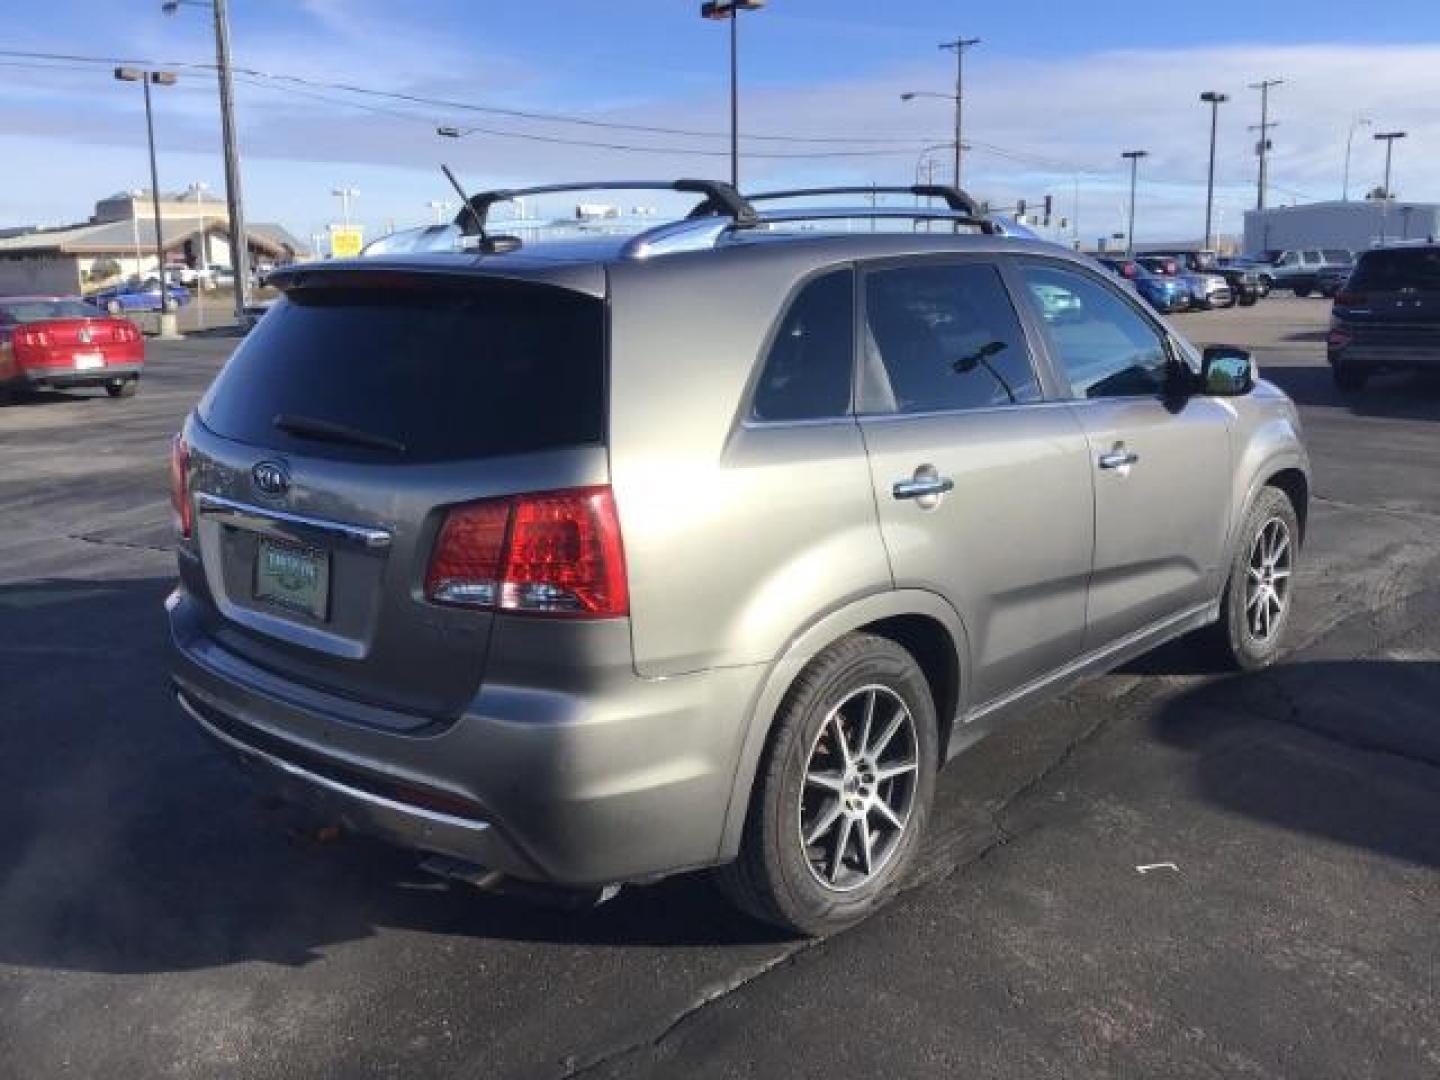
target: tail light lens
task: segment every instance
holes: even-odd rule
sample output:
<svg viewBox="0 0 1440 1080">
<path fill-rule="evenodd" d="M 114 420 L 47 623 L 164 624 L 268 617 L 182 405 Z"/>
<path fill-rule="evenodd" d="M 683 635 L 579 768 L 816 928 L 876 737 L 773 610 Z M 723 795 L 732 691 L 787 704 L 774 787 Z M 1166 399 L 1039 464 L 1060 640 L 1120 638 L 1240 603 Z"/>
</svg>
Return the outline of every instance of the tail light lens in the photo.
<svg viewBox="0 0 1440 1080">
<path fill-rule="evenodd" d="M 1352 338 L 1351 334 L 1341 329 L 1330 329 L 1327 335 L 1327 343 L 1330 347 L 1334 347 L 1338 348 L 1347 346 L 1351 342 Z"/>
<path fill-rule="evenodd" d="M 182 436 L 178 434 L 173 437 L 171 445 L 170 468 L 171 497 L 172 505 L 175 511 L 177 528 L 181 537 L 187 539 L 192 536 L 193 526 L 193 507 L 189 489 L 189 449 Z"/>
<path fill-rule="evenodd" d="M 1367 297 L 1363 293 L 1341 290 L 1334 296 L 1334 305 L 1340 307 L 1353 307 L 1366 305 Z"/>
<path fill-rule="evenodd" d="M 141 336 L 138 328 L 127 320 L 117 320 L 113 325 L 113 340 L 120 343 L 132 343 L 139 340 Z"/>
<path fill-rule="evenodd" d="M 51 346 L 50 335 L 44 331 L 21 329 L 15 336 L 15 343 L 21 347 L 44 348 Z"/>
<path fill-rule="evenodd" d="M 426 577 L 426 596 L 435 602 L 509 611 L 594 618 L 624 616 L 628 611 L 628 593 L 620 531 L 611 488 L 603 485 L 478 502 L 452 509 L 442 526 Z"/>
</svg>

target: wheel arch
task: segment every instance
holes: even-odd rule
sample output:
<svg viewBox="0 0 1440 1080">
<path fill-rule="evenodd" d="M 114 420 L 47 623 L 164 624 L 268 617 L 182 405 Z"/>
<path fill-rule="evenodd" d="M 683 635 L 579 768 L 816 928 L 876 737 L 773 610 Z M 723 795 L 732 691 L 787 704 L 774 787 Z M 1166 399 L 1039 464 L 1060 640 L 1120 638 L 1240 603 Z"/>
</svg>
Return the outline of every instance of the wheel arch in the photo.
<svg viewBox="0 0 1440 1080">
<path fill-rule="evenodd" d="M 946 748 L 957 715 L 961 710 L 969 656 L 968 635 L 958 611 L 942 597 L 927 590 L 899 589 L 862 597 L 824 615 L 796 634 L 774 662 L 756 695 L 744 725 L 718 853 L 721 862 L 730 860 L 738 853 L 758 768 L 778 710 L 788 689 L 809 661 L 844 635 L 862 630 L 888 638 L 909 650 L 927 677 L 936 705 L 941 763 L 947 759 Z"/>
</svg>

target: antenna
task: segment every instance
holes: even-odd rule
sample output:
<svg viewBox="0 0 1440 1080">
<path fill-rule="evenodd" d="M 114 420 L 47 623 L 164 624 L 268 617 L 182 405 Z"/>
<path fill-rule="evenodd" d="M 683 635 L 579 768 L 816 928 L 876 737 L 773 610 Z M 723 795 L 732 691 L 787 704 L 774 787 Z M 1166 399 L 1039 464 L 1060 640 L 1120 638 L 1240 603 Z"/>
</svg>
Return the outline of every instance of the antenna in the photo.
<svg viewBox="0 0 1440 1080">
<path fill-rule="evenodd" d="M 447 164 L 441 163 L 440 167 L 445 176 L 458 194 L 464 207 L 468 210 L 478 228 L 478 231 L 482 244 L 487 240 L 485 229 L 485 222 L 471 202 L 469 197 Z"/>
</svg>

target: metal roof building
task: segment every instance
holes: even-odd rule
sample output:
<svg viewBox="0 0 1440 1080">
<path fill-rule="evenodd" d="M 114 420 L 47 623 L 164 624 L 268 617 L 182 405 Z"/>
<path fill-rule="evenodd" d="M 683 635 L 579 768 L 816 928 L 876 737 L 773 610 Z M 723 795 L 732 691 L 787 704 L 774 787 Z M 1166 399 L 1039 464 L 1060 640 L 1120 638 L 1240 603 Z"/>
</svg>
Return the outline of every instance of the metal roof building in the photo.
<svg viewBox="0 0 1440 1080">
<path fill-rule="evenodd" d="M 1332 201 L 1248 211 L 1245 215 L 1244 250 L 1249 253 L 1278 249 L 1335 248 L 1363 251 L 1382 242 L 1440 236 L 1440 204 L 1377 199 L 1358 201 Z"/>
</svg>

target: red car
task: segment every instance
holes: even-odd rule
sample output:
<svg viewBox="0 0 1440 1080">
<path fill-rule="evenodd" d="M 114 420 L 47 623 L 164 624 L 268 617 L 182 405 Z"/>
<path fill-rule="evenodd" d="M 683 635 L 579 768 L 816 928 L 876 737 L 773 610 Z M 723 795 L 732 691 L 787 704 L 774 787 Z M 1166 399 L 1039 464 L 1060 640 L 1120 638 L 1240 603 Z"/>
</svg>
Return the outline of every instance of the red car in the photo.
<svg viewBox="0 0 1440 1080">
<path fill-rule="evenodd" d="M 138 328 L 127 319 L 111 317 L 79 299 L 59 297 L 0 297 L 0 395 L 31 388 L 103 386 L 111 397 L 130 397 L 137 391 L 144 362 L 144 340 Z"/>
</svg>

